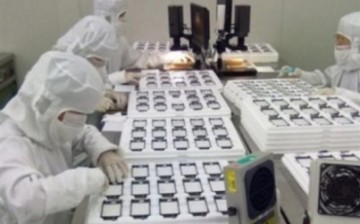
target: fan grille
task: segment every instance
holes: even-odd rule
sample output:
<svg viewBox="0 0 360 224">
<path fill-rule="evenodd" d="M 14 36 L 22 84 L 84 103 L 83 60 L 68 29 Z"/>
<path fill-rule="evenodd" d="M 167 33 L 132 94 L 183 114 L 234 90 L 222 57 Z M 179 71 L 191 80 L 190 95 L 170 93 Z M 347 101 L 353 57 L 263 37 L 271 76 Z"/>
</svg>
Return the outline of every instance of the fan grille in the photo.
<svg viewBox="0 0 360 224">
<path fill-rule="evenodd" d="M 250 188 L 250 200 L 252 207 L 258 211 L 263 211 L 268 208 L 270 203 L 273 198 L 275 190 L 275 186 L 273 174 L 270 170 L 264 167 L 263 167 L 256 171 L 251 181 Z"/>
<path fill-rule="evenodd" d="M 360 166 L 343 165 L 329 164 L 322 164 L 320 171 L 320 180 L 319 199 L 318 210 L 319 214 L 337 216 L 360 217 Z"/>
</svg>

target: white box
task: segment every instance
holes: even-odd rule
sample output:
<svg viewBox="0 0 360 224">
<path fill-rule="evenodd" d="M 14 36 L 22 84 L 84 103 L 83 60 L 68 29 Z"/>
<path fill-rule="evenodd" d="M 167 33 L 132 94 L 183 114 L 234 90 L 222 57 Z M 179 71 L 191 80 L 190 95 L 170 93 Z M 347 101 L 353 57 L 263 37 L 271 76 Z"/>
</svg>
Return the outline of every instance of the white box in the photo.
<svg viewBox="0 0 360 224">
<path fill-rule="evenodd" d="M 274 63 L 278 62 L 279 58 L 279 54 L 270 44 L 266 43 L 248 43 L 250 44 L 245 44 L 248 48 L 248 50 L 244 52 L 245 51 L 241 51 L 237 50 L 235 51 L 228 49 L 226 51 L 222 56 L 224 59 L 229 58 L 243 58 L 248 60 L 254 63 Z"/>
<path fill-rule="evenodd" d="M 171 117 L 214 116 L 231 116 L 231 111 L 224 99 L 218 91 L 214 89 L 201 89 L 190 89 L 186 90 L 182 89 L 166 90 L 153 90 L 133 92 L 130 94 L 128 108 L 128 117 L 138 118 L 151 117 Z"/>
<path fill-rule="evenodd" d="M 196 117 L 190 118 L 168 118 L 128 119 L 120 141 L 120 147 L 124 152 L 125 158 L 162 158 L 167 157 L 171 158 L 184 157 L 227 157 L 240 156 L 245 154 L 245 148 L 236 130 L 229 117 L 208 117 L 204 118 Z"/>
<path fill-rule="evenodd" d="M 171 45 L 170 41 L 160 42 L 162 41 L 136 41 L 135 43 L 134 41 L 133 48 L 136 50 L 143 52 L 148 52 L 161 53 L 165 53 L 170 51 L 170 47 Z"/>
<path fill-rule="evenodd" d="M 211 88 L 219 90 L 223 90 L 223 85 L 220 80 L 217 76 L 214 71 L 210 70 L 203 70 L 181 71 L 170 71 L 164 72 L 157 70 L 143 70 L 142 73 L 145 76 L 140 80 L 139 87 L 140 90 L 172 90 L 177 88 L 181 89 L 194 88 Z"/>
<path fill-rule="evenodd" d="M 150 224 L 167 223 L 217 223 L 224 224 L 228 222 L 225 195 L 225 186 L 223 172 L 215 176 L 207 174 L 203 167 L 209 164 L 217 164 L 222 169 L 230 163 L 225 160 L 215 160 L 217 161 L 201 160 L 189 160 L 177 162 L 166 161 L 137 163 L 129 164 L 130 171 L 137 167 L 147 166 L 149 171 L 149 176 L 142 180 L 135 179 L 132 175 L 121 184 L 112 186 L 114 188 L 120 188 L 124 191 L 115 190 L 109 193 L 120 192 L 122 193 L 117 195 L 106 193 L 102 196 L 91 196 L 86 213 L 86 224 L 129 224 L 152 223 Z M 193 194 L 185 192 L 184 185 L 190 180 L 181 173 L 182 166 L 194 165 L 197 173 L 193 178 L 201 187 L 201 192 Z M 149 194 L 142 197 L 136 197 L 131 194 L 134 183 L 142 182 L 149 182 Z M 168 195 L 164 195 L 167 191 L 159 193 L 158 184 L 169 182 L 176 184 L 176 193 Z M 173 171 L 173 175 L 168 178 L 161 177 L 157 172 L 158 166 L 169 166 Z M 209 183 L 217 180 L 218 190 L 212 190 Z M 105 215 L 107 219 L 101 218 Z M 223 187 L 220 186 L 222 181 Z"/>
</svg>

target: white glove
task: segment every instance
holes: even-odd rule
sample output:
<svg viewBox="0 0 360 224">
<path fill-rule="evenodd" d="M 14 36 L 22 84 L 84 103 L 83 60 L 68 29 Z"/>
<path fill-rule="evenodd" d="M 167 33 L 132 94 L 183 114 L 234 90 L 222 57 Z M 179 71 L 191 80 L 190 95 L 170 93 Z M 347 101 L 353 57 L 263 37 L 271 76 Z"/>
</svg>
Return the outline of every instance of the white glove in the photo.
<svg viewBox="0 0 360 224">
<path fill-rule="evenodd" d="M 97 106 L 96 111 L 104 113 L 112 108 L 116 107 L 115 106 L 114 102 L 109 98 L 105 96 L 101 99 L 101 100 Z"/>
<path fill-rule="evenodd" d="M 334 95 L 336 94 L 336 90 L 333 88 L 320 88 L 322 89 L 318 89 L 311 94 L 314 95 L 323 95 L 325 96 Z"/>
<path fill-rule="evenodd" d="M 180 63 L 194 63 L 195 61 L 193 57 L 188 53 L 186 52 L 176 51 L 174 52 L 169 52 L 162 55 L 162 60 L 163 64 Z"/>
<path fill-rule="evenodd" d="M 133 72 L 126 72 L 125 76 L 126 82 L 127 83 L 135 85 L 138 85 L 141 78 L 145 76 L 141 73 Z"/>
<path fill-rule="evenodd" d="M 113 106 L 109 109 L 116 110 L 124 110 L 127 105 L 128 100 L 128 96 L 126 93 L 116 92 L 112 90 L 107 90 L 105 96 L 113 101 Z"/>
<path fill-rule="evenodd" d="M 299 78 L 301 76 L 302 72 L 302 70 L 301 69 L 289 66 L 283 66 L 280 70 L 278 76 L 280 78 L 296 77 Z"/>
<path fill-rule="evenodd" d="M 116 150 L 111 150 L 103 153 L 99 156 L 98 163 L 97 165 L 104 171 L 108 178 L 110 182 L 110 183 L 114 184 L 122 182 L 123 178 L 127 178 L 128 173 L 129 171 L 126 162 L 125 162 L 123 157 L 118 154 Z"/>
</svg>

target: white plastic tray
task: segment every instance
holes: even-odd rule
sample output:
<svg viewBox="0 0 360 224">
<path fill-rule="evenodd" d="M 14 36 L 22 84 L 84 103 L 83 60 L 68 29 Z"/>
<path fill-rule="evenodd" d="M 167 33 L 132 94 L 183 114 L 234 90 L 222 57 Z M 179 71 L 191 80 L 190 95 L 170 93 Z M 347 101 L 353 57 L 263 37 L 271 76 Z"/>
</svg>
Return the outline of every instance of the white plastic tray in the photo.
<svg viewBox="0 0 360 224">
<path fill-rule="evenodd" d="M 245 52 L 236 50 L 237 51 L 233 51 L 229 49 L 227 49 L 225 53 L 223 53 L 222 57 L 225 58 L 243 58 L 255 63 L 265 63 L 278 62 L 279 58 L 279 54 L 278 53 L 270 44 L 266 43 L 249 43 L 251 44 L 246 44 L 248 47 L 248 51 Z"/>
<path fill-rule="evenodd" d="M 316 160 L 320 158 L 332 159 L 343 160 L 351 160 L 360 161 L 360 152 L 358 151 L 331 152 L 323 151 L 324 152 L 314 153 L 290 154 L 286 154 L 282 157 L 282 161 L 285 166 L 297 182 L 303 191 L 307 194 L 309 193 L 310 173 L 311 160 Z"/>
<path fill-rule="evenodd" d="M 272 98 L 283 97 L 292 97 L 309 96 L 315 89 L 309 84 L 299 79 L 258 79 L 256 80 L 231 80 L 226 83 L 224 90 L 224 95 L 228 100 L 236 105 L 240 110 L 242 105 L 242 101 L 247 98 L 274 97 Z"/>
<path fill-rule="evenodd" d="M 162 53 L 169 52 L 170 50 L 170 45 L 171 45 L 170 41 L 160 42 L 162 41 L 136 41 L 138 42 L 134 42 L 133 47 L 136 50 L 144 52 L 144 51 L 149 52 L 158 52 Z"/>
<path fill-rule="evenodd" d="M 128 117 L 138 117 L 142 118 L 147 117 L 172 117 L 179 116 L 183 117 L 198 116 L 230 116 L 231 111 L 227 104 L 221 95 L 220 92 L 214 89 L 190 89 L 186 90 L 182 89 L 176 89 L 172 90 L 154 90 L 131 92 L 128 107 Z"/>
<path fill-rule="evenodd" d="M 124 151 L 125 157 L 132 159 L 135 158 L 165 158 L 201 157 L 205 158 L 210 157 L 231 157 L 245 155 L 245 148 L 236 130 L 229 117 L 210 117 L 208 118 L 194 117 L 192 118 L 184 118 L 130 119 L 127 120 L 120 142 L 120 146 Z"/>
<path fill-rule="evenodd" d="M 340 148 L 344 150 L 360 149 L 359 132 L 360 134 L 360 123 L 358 120 L 360 110 L 358 106 L 345 98 L 334 96 L 328 97 L 321 96 L 317 97 L 281 98 L 245 99 L 241 117 L 241 123 L 253 139 L 256 144 L 261 151 L 268 151 L 276 153 L 295 152 L 308 152 L 320 150 L 324 148 L 331 150 L 337 150 Z"/>
<path fill-rule="evenodd" d="M 143 70 L 144 77 L 140 81 L 139 86 L 140 90 L 150 90 L 154 89 L 156 90 L 165 89 L 169 89 L 182 88 L 180 89 L 189 88 L 212 88 L 216 89 L 221 90 L 223 89 L 223 85 L 215 73 L 211 70 L 204 70 L 182 71 L 172 71 L 162 72 L 158 70 Z"/>
<path fill-rule="evenodd" d="M 128 165 L 132 176 L 119 185 L 111 185 L 104 196 L 91 196 L 86 215 L 86 224 L 126 224 L 151 223 L 227 223 L 227 218 L 226 213 L 227 209 L 225 197 L 225 186 L 222 171 L 224 166 L 228 165 L 228 161 L 222 160 L 215 161 L 196 161 L 149 163 L 145 162 L 141 164 L 137 163 Z"/>
</svg>

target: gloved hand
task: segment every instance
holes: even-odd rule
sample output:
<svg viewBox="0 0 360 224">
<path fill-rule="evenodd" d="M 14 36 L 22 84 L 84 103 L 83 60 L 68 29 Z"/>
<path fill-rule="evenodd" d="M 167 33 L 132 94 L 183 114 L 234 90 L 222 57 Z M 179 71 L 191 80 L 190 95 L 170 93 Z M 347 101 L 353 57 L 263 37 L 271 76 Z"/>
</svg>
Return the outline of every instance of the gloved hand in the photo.
<svg viewBox="0 0 360 224">
<path fill-rule="evenodd" d="M 113 100 L 107 97 L 105 95 L 101 100 L 97 106 L 96 111 L 104 113 L 112 108 L 116 107 L 115 106 L 115 103 L 112 101 Z"/>
<path fill-rule="evenodd" d="M 105 178 L 104 185 L 103 184 L 103 189 L 102 193 L 105 193 L 108 189 L 110 185 L 110 182 L 108 178 Z M 106 175 L 105 172 L 104 174 Z"/>
<path fill-rule="evenodd" d="M 127 83 L 135 85 L 138 85 L 141 78 L 145 76 L 141 73 L 133 72 L 126 72 L 125 76 L 126 82 Z"/>
<path fill-rule="evenodd" d="M 128 96 L 126 93 L 116 92 L 112 90 L 107 90 L 105 96 L 110 99 L 112 100 L 113 104 L 114 105 L 110 108 L 108 109 L 117 110 L 124 110 L 127 105 L 128 100 Z"/>
<path fill-rule="evenodd" d="M 193 57 L 188 53 L 186 52 L 182 52 L 179 51 L 175 52 L 169 52 L 162 55 L 162 60 L 163 64 L 180 63 L 194 63 L 195 61 Z"/>
<path fill-rule="evenodd" d="M 128 173 L 129 171 L 126 162 L 125 162 L 123 157 L 118 154 L 116 150 L 111 150 L 105 152 L 101 154 L 98 160 L 98 164 L 97 165 L 104 171 L 108 178 L 110 182 L 110 183 L 114 184 L 119 183 L 124 179 L 122 178 L 127 178 Z"/>
<path fill-rule="evenodd" d="M 326 95 L 324 96 L 334 95 L 336 94 L 336 90 L 333 88 L 320 88 L 322 89 L 318 89 L 311 94 L 314 95 Z"/>
<path fill-rule="evenodd" d="M 289 66 L 283 66 L 280 70 L 278 76 L 280 78 L 297 77 L 298 79 L 301 75 L 302 71 L 301 69 Z"/>
</svg>

